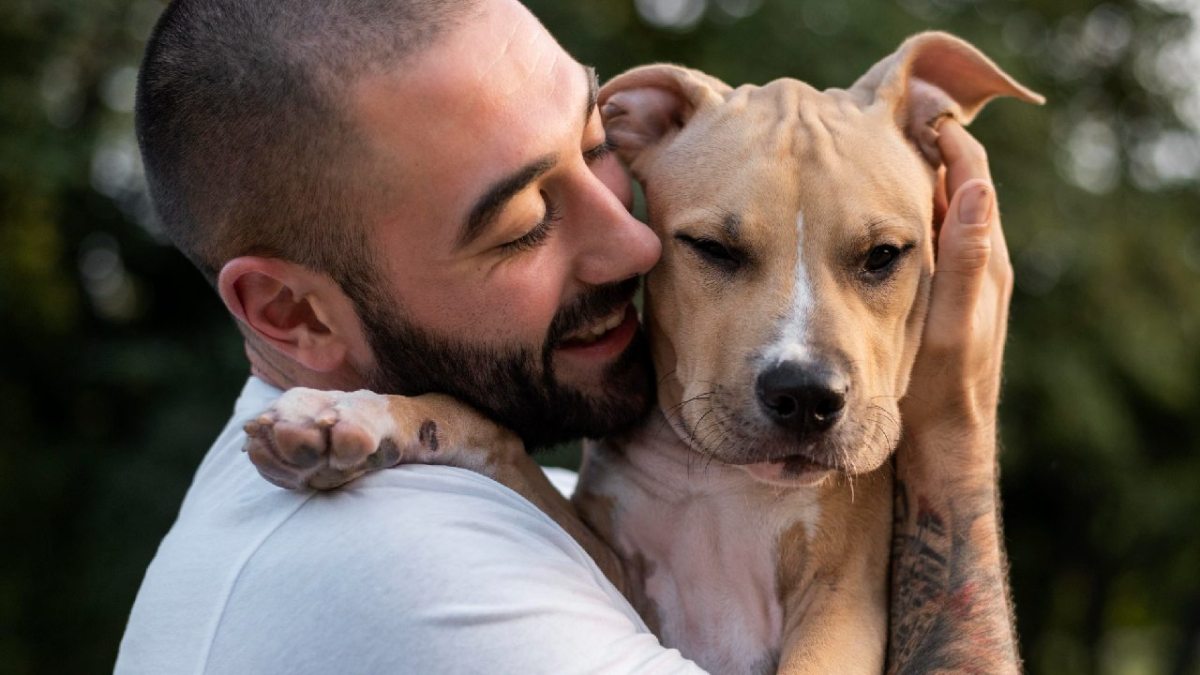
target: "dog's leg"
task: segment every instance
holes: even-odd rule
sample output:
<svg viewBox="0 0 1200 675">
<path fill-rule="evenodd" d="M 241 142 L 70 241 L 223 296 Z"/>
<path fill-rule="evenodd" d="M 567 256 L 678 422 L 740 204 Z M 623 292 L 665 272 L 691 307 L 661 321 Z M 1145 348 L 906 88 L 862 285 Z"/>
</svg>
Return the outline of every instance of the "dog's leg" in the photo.
<svg viewBox="0 0 1200 675">
<path fill-rule="evenodd" d="M 436 464 L 469 469 L 505 485 L 541 509 L 577 540 L 621 591 L 626 591 L 621 565 L 616 553 L 582 522 L 569 501 L 551 484 L 541 469 L 529 456 L 519 438 L 449 396 L 429 395 L 414 397 L 386 396 L 364 391 L 348 393 L 297 388 L 287 391 L 272 407 L 244 426 L 248 437 L 245 449 L 263 477 L 282 488 L 333 489 L 367 473 L 403 464 Z"/>
<path fill-rule="evenodd" d="M 876 675 L 883 672 L 888 638 L 888 576 L 890 552 L 892 472 L 890 463 L 879 470 L 857 480 L 853 499 L 846 490 L 832 503 L 827 503 L 820 530 L 808 550 L 807 561 L 794 561 L 790 570 L 781 568 L 784 596 L 785 621 L 779 672 L 790 675 L 828 673 L 858 673 Z"/>
</svg>

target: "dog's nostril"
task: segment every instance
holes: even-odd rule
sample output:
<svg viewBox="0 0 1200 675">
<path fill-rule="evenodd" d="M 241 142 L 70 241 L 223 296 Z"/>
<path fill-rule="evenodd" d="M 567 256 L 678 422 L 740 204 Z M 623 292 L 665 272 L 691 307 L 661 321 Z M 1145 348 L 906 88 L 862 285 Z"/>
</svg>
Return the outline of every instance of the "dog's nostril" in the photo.
<svg viewBox="0 0 1200 675">
<path fill-rule="evenodd" d="M 843 379 L 819 365 L 788 362 L 760 373 L 756 387 L 760 403 L 770 420 L 798 434 L 802 438 L 829 430 L 838 420 L 846 404 L 846 389 Z"/>
<path fill-rule="evenodd" d="M 844 396 L 832 390 L 826 390 L 819 393 L 815 398 L 813 408 L 813 417 L 819 421 L 834 418 L 841 412 L 845 404 L 845 400 Z"/>
<path fill-rule="evenodd" d="M 766 406 L 772 410 L 775 414 L 781 417 L 789 417 L 795 414 L 798 407 L 795 400 L 789 396 L 778 396 L 766 401 Z"/>
</svg>

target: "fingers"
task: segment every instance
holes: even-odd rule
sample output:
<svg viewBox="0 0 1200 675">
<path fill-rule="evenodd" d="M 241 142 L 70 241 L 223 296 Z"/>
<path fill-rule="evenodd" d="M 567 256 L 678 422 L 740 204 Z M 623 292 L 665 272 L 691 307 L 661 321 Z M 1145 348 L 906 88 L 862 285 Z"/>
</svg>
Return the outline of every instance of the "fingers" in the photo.
<svg viewBox="0 0 1200 675">
<path fill-rule="evenodd" d="M 971 344 L 977 307 L 988 277 L 989 262 L 992 254 L 992 235 L 995 207 L 994 191 L 989 181 L 982 179 L 972 179 L 959 187 L 951 200 L 938 242 L 938 252 L 927 322 L 926 339 L 933 348 L 965 348 Z"/>
<path fill-rule="evenodd" d="M 953 195 L 970 180 L 984 180 L 991 183 L 992 179 L 986 151 L 983 146 L 966 131 L 961 124 L 952 119 L 947 119 L 939 126 L 937 142 L 945 163 L 945 176 L 944 189 L 946 195 Z M 993 218 L 992 243 L 994 272 L 999 276 L 1011 276 L 1011 271 L 1007 269 L 1009 259 L 1007 246 L 999 220 L 998 210 L 993 209 Z"/>
<path fill-rule="evenodd" d="M 937 143 L 946 165 L 946 194 L 953 195 L 969 180 L 979 179 L 991 182 L 991 175 L 986 152 L 982 145 L 976 140 L 956 120 L 948 119 L 939 126 Z"/>
</svg>

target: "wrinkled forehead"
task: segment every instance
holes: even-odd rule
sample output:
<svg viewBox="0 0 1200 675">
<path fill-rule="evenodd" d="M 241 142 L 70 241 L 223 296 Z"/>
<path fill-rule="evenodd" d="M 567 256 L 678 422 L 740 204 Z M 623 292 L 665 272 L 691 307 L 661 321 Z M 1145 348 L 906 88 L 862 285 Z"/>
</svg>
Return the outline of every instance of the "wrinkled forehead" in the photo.
<svg viewBox="0 0 1200 675">
<path fill-rule="evenodd" d="M 746 85 L 735 90 L 723 105 L 698 112 L 655 163 L 648 180 L 683 198 L 668 200 L 671 205 L 715 206 L 744 215 L 790 220 L 802 209 L 823 220 L 836 221 L 902 216 L 924 224 L 932 219 L 934 172 L 907 142 L 886 109 L 862 109 L 841 90 L 819 91 L 802 82 L 785 78 L 761 87 Z"/>
</svg>

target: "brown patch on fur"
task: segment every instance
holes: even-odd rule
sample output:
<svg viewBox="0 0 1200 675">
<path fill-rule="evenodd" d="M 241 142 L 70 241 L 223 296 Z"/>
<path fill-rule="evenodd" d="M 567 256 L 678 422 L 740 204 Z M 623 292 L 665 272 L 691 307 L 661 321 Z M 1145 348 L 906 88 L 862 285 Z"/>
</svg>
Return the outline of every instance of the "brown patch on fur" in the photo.
<svg viewBox="0 0 1200 675">
<path fill-rule="evenodd" d="M 431 452 L 437 452 L 439 448 L 438 429 L 436 422 L 432 420 L 427 420 L 421 425 L 418 436 L 420 443 L 426 447 Z"/>
</svg>

